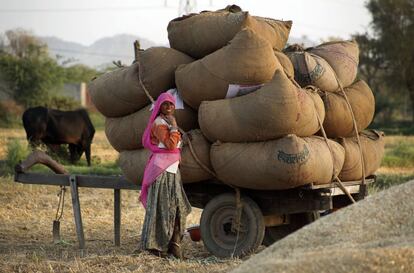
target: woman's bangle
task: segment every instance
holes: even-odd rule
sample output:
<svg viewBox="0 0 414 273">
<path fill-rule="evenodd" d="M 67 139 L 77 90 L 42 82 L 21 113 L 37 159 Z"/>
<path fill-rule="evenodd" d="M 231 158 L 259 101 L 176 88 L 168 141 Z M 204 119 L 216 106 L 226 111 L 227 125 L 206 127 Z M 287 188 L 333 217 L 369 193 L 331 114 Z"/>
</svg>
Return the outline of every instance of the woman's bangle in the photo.
<svg viewBox="0 0 414 273">
<path fill-rule="evenodd" d="M 172 126 L 170 128 L 170 132 L 178 131 L 178 127 Z"/>
</svg>

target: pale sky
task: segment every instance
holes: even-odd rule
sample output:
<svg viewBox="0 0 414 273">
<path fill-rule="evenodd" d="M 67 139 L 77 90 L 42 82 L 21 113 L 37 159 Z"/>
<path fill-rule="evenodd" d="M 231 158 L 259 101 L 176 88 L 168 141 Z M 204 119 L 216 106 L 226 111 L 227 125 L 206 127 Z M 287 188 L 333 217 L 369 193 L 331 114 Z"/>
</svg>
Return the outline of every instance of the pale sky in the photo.
<svg viewBox="0 0 414 273">
<path fill-rule="evenodd" d="M 178 8 L 181 0 L 154 0 L 150 1 L 138 0 L 72 0 L 68 1 L 58 0 L 0 0 L 0 32 L 19 27 L 30 30 L 37 36 L 55 36 L 64 40 L 89 45 L 101 38 L 123 33 L 135 35 L 151 40 L 159 44 L 168 44 L 167 28 L 168 22 L 178 16 Z M 371 17 L 364 5 L 365 0 L 255 0 L 232 0 L 191 0 L 197 2 L 197 11 L 206 10 L 215 10 L 224 7 L 229 4 L 235 4 L 255 15 L 293 21 L 291 36 L 299 38 L 304 35 L 317 42 L 330 36 L 348 39 L 352 33 L 368 31 Z"/>
</svg>

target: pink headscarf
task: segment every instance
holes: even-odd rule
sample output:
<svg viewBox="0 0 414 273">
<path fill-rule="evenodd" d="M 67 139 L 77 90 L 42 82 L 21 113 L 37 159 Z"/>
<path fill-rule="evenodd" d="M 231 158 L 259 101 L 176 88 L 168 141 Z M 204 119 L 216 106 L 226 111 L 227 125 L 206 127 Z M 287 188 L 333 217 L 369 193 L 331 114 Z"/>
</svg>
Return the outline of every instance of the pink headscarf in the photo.
<svg viewBox="0 0 414 273">
<path fill-rule="evenodd" d="M 173 103 L 175 106 L 175 98 L 169 93 L 166 92 L 161 94 L 155 102 L 154 106 L 146 128 L 142 137 L 142 143 L 145 148 L 150 150 L 151 154 L 145 168 L 144 173 L 141 189 L 140 201 L 141 201 L 144 207 L 146 207 L 147 196 L 150 185 L 155 182 L 156 178 L 160 175 L 171 165 L 176 162 L 180 160 L 180 149 L 178 148 L 171 150 L 160 148 L 156 145 L 152 144 L 151 139 L 151 132 L 154 121 L 158 117 L 162 103 L 167 101 Z M 154 164 L 158 154 L 163 154 L 163 156 L 157 158 L 157 164 Z"/>
</svg>

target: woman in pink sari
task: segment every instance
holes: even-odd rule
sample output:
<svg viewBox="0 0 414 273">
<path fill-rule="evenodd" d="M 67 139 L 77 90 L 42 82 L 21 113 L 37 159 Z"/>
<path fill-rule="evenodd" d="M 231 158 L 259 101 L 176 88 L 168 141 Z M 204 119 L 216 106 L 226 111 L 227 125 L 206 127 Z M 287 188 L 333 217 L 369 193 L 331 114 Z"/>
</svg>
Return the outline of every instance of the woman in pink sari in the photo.
<svg viewBox="0 0 414 273">
<path fill-rule="evenodd" d="M 141 192 L 140 199 L 146 210 L 141 240 L 142 248 L 160 256 L 165 256 L 168 252 L 178 258 L 182 258 L 182 251 L 180 245 L 187 215 L 191 212 L 191 208 L 182 186 L 180 173 L 178 168 L 180 157 L 181 136 L 178 130 L 176 121 L 174 116 L 175 106 L 175 99 L 170 93 L 162 93 L 154 104 L 154 107 L 147 126 L 142 137 L 143 146 L 151 151 L 151 155 L 147 163 L 144 173 Z"/>
</svg>

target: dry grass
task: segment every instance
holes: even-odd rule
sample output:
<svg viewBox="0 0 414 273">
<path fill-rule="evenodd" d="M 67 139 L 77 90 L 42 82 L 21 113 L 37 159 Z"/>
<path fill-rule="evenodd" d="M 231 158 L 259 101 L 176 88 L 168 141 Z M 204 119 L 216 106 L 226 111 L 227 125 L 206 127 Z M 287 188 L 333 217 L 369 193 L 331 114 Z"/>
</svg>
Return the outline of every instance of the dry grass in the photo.
<svg viewBox="0 0 414 273">
<path fill-rule="evenodd" d="M 228 272 L 243 261 L 230 259 L 220 260 L 210 255 L 204 248 L 202 242 L 195 243 L 185 236 L 185 245 L 187 260 L 163 259 L 144 253 L 133 255 L 134 251 L 138 246 L 144 214 L 144 210 L 138 202 L 138 193 L 133 191 L 122 191 L 122 211 L 121 248 L 113 247 L 113 193 L 109 190 L 88 189 L 80 188 L 80 197 L 86 242 L 86 250 L 82 258 L 79 253 L 69 192 L 67 196 L 61 230 L 62 241 L 58 244 L 53 244 L 51 230 L 57 204 L 58 187 L 48 186 L 23 185 L 13 182 L 11 177 L 0 177 L 0 272 L 160 272 Z M 103 131 L 97 131 L 92 147 L 92 155 L 98 158 L 102 163 L 113 162 L 118 158 L 118 154 L 109 144 Z M 17 139 L 26 146 L 25 134 L 23 129 L 0 129 L 0 161 L 6 157 L 6 147 L 9 140 Z M 411 169 L 382 168 L 378 171 L 385 174 L 414 173 Z M 199 223 L 200 210 L 194 209 L 188 220 L 188 225 Z M 401 141 L 401 137 L 386 137 L 387 145 L 394 145 Z M 414 143 L 414 137 L 402 137 L 410 142 Z"/>
<path fill-rule="evenodd" d="M 414 136 L 387 136 L 385 137 L 386 143 L 385 141 L 386 147 L 391 147 L 389 146 L 395 145 L 402 142 L 407 142 L 413 145 L 414 145 Z"/>
<path fill-rule="evenodd" d="M 121 248 L 115 247 L 113 243 L 113 192 L 109 190 L 90 189 L 80 188 L 80 197 L 84 229 L 86 241 L 86 250 L 82 258 L 79 253 L 69 191 L 67 194 L 64 211 L 64 217 L 61 224 L 61 244 L 52 244 L 52 222 L 55 216 L 58 199 L 57 194 L 60 188 L 52 186 L 25 185 L 13 182 L 12 177 L 0 177 L 0 272 L 159 272 L 226 272 L 238 265 L 242 261 L 232 259 L 220 260 L 210 255 L 204 248 L 202 242 L 192 242 L 187 235 L 184 240 L 186 260 L 180 261 L 173 259 L 162 259 L 146 253 L 132 254 L 138 247 L 144 214 L 144 210 L 138 201 L 138 192 L 132 191 L 122 191 L 122 200 Z M 115 161 L 119 154 L 112 149 L 105 136 L 104 131 L 97 131 L 92 148 L 93 155 L 100 158 L 101 162 Z M 0 129 L 0 160 L 4 159 L 6 155 L 5 147 L 8 141 L 17 139 L 26 145 L 24 130 L 12 129 Z M 198 224 L 201 212 L 198 208 L 193 210 L 188 219 L 187 225 Z"/>
<path fill-rule="evenodd" d="M 81 258 L 79 253 L 69 193 L 67 193 L 64 211 L 64 217 L 61 224 L 61 243 L 53 245 L 51 232 L 57 201 L 58 187 L 51 186 L 24 185 L 13 182 L 11 177 L 2 177 L 0 183 L 0 272 L 172 272 L 225 272 L 239 264 L 241 260 L 219 260 L 212 257 L 204 248 L 202 243 L 192 242 L 187 235 L 185 239 L 185 254 L 189 259 L 183 262 L 173 259 L 161 259 L 145 253 L 132 255 L 138 244 L 144 215 L 144 211 L 138 200 L 138 191 L 122 191 L 122 214 L 121 239 L 122 245 L 118 248 L 113 246 L 113 194 L 111 190 L 88 189 L 80 188 L 80 196 L 86 244 L 85 256 Z M 199 223 L 200 210 L 194 209 L 188 220 L 188 225 Z"/>
</svg>

